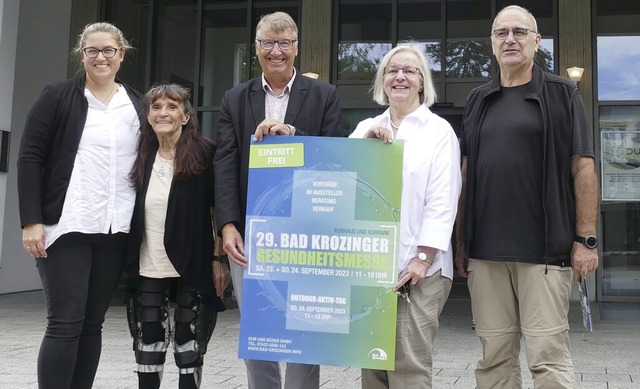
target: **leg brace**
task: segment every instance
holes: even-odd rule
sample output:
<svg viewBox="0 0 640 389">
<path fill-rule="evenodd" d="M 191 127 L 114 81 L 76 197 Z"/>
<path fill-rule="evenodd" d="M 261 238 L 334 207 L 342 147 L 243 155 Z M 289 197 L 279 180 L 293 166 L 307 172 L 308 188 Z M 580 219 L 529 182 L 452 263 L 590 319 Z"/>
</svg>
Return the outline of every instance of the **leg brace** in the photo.
<svg viewBox="0 0 640 389">
<path fill-rule="evenodd" d="M 177 297 L 177 306 L 175 310 L 175 321 L 176 331 L 174 343 L 174 352 L 175 361 L 181 375 L 193 375 L 193 379 L 196 387 L 200 386 L 202 375 L 203 358 L 207 350 L 207 346 L 210 339 L 217 320 L 217 312 L 211 305 L 204 302 L 201 293 L 193 290 L 180 290 Z"/>
<path fill-rule="evenodd" d="M 127 315 L 130 331 L 133 338 L 133 346 L 138 367 L 138 371 L 142 373 L 162 373 L 167 349 L 171 334 L 171 325 L 169 319 L 169 300 L 165 290 L 165 283 L 160 280 L 154 280 L 146 279 L 141 283 L 140 288 L 134 296 L 128 297 L 127 302 Z"/>
</svg>

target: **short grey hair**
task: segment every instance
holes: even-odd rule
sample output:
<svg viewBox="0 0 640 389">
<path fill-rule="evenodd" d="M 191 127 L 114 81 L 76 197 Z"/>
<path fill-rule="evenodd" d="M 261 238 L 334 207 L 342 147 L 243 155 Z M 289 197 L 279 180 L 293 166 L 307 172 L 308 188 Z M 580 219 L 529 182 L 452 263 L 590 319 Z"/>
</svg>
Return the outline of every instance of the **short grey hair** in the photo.
<svg viewBox="0 0 640 389">
<path fill-rule="evenodd" d="M 264 29 L 269 29 L 277 33 L 281 33 L 287 30 L 292 30 L 295 36 L 294 40 L 298 38 L 298 29 L 296 24 L 292 17 L 288 14 L 284 12 L 274 12 L 274 13 L 263 15 L 258 23 L 256 27 L 256 35 L 255 39 L 260 39 L 261 37 L 260 32 Z"/>
<path fill-rule="evenodd" d="M 423 85 L 423 90 L 419 93 L 420 103 L 429 107 L 435 103 L 437 97 L 431 74 L 424 52 L 424 48 L 416 42 L 410 42 L 410 43 L 397 46 L 385 54 L 378 67 L 371 90 L 373 99 L 377 104 L 385 106 L 389 105 L 389 101 L 384 89 L 384 79 L 385 69 L 394 55 L 400 52 L 407 52 L 415 55 L 419 62 L 417 67 L 422 75 Z"/>
</svg>

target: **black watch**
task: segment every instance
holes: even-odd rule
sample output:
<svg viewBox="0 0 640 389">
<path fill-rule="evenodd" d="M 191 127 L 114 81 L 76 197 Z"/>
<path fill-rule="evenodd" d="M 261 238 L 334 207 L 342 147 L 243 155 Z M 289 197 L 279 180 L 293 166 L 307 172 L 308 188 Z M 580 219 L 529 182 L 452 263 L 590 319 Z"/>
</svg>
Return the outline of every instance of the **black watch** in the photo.
<svg viewBox="0 0 640 389">
<path fill-rule="evenodd" d="M 593 249 L 597 248 L 598 244 L 598 240 L 596 236 L 592 235 L 588 235 L 583 237 L 581 236 L 575 236 L 574 240 L 577 242 L 584 244 L 587 248 L 592 249 Z"/>
</svg>

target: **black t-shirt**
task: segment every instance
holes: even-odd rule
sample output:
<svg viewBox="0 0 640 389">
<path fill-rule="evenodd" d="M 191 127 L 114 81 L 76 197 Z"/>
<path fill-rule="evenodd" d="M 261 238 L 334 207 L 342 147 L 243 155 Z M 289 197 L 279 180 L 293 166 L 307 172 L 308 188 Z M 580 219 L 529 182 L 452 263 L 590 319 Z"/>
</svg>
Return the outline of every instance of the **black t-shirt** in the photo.
<svg viewBox="0 0 640 389">
<path fill-rule="evenodd" d="M 544 218 L 542 200 L 543 127 L 541 109 L 537 101 L 524 99 L 528 84 L 520 86 L 508 88 L 503 87 L 488 102 L 487 114 L 480 129 L 479 152 L 477 164 L 475 209 L 476 215 L 476 224 L 475 233 L 470 249 L 471 258 L 511 261 L 538 262 L 544 255 Z"/>
</svg>

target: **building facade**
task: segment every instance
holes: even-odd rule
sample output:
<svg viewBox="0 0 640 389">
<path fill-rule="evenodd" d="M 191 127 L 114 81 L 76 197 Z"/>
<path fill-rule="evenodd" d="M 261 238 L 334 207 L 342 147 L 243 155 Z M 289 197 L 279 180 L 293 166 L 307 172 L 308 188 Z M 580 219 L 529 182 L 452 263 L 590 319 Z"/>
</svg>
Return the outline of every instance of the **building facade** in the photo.
<svg viewBox="0 0 640 389">
<path fill-rule="evenodd" d="M 425 49 L 434 77 L 439 100 L 432 110 L 449 120 L 457 131 L 468 91 L 487 81 L 497 68 L 491 52 L 490 27 L 495 14 L 506 5 L 517 4 L 533 11 L 543 40 L 536 62 L 548 71 L 565 76 L 567 67 L 579 66 L 585 69 L 579 85 L 592 118 L 602 192 L 599 234 L 602 261 L 592 283 L 597 301 L 640 302 L 640 48 L 640 0 L 217 0 L 45 0 L 38 2 L 0 0 L 1 33 L 0 82 L 6 83 L 4 75 L 16 73 L 0 92 L 0 99 L 9 103 L 10 115 L 0 117 L 0 130 L 7 129 L 8 161 L 8 173 L 0 173 L 0 196 L 6 196 L 0 258 L 0 293 L 38 288 L 33 262 L 21 250 L 16 193 L 15 162 L 26 111 L 45 83 L 75 75 L 80 67 L 66 56 L 84 24 L 104 19 L 119 26 L 137 50 L 128 53 L 119 77 L 143 92 L 158 81 L 177 82 L 192 88 L 194 104 L 205 134 L 214 138 L 221 98 L 227 89 L 260 73 L 253 49 L 255 26 L 261 15 L 278 10 L 288 12 L 297 22 L 300 29 L 297 68 L 300 72 L 313 72 L 339 88 L 345 126 L 353 129 L 360 119 L 382 111 L 371 99 L 369 90 L 379 58 L 391 48 L 407 41 L 419 42 Z"/>
</svg>

